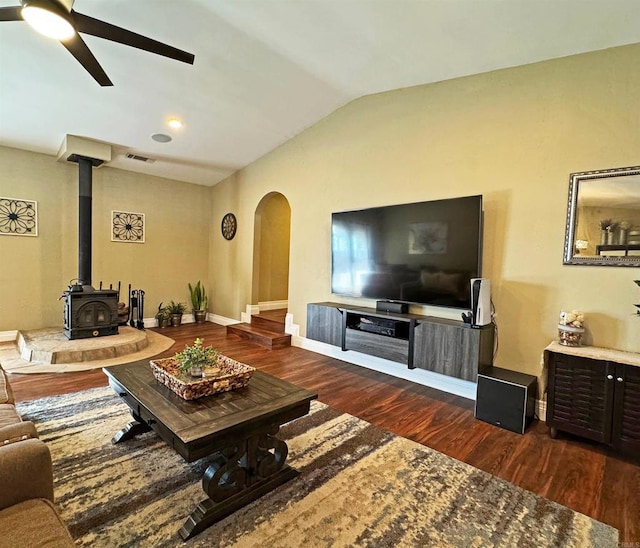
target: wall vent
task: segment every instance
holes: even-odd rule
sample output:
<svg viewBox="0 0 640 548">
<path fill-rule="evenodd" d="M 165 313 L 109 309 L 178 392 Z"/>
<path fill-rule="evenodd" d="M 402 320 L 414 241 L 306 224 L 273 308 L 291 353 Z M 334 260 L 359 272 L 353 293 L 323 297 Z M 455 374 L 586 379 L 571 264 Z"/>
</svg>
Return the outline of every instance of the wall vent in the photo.
<svg viewBox="0 0 640 548">
<path fill-rule="evenodd" d="M 155 159 L 150 158 L 135 154 L 131 153 L 126 153 L 126 158 L 130 159 L 144 162 L 149 163 L 154 163 Z"/>
</svg>

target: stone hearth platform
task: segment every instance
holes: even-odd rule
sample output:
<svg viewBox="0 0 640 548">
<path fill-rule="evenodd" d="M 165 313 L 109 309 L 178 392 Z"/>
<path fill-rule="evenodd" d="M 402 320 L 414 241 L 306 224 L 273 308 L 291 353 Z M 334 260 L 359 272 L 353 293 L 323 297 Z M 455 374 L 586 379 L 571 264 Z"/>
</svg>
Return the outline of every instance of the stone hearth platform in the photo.
<svg viewBox="0 0 640 548">
<path fill-rule="evenodd" d="M 149 330 L 140 330 L 125 326 L 120 326 L 118 335 L 87 339 L 67 340 L 61 328 L 51 328 L 29 331 L 19 332 L 17 341 L 0 344 L 0 363 L 5 371 L 12 373 L 44 373 L 81 371 L 126 363 L 155 356 L 171 347 L 174 340 Z"/>
<path fill-rule="evenodd" d="M 110 359 L 141 351 L 148 347 L 149 342 L 147 331 L 124 326 L 119 328 L 119 334 L 101 337 L 69 340 L 59 328 L 49 328 L 30 331 L 18 332 L 18 346 L 21 358 L 26 361 L 35 362 L 41 362 L 53 364 L 70 363 Z"/>
</svg>

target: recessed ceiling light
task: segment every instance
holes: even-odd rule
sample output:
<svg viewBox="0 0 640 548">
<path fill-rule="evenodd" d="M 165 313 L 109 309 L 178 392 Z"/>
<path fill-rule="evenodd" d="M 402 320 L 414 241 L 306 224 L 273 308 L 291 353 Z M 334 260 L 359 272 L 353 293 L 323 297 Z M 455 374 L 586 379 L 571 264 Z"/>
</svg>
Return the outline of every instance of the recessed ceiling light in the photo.
<svg viewBox="0 0 640 548">
<path fill-rule="evenodd" d="M 159 133 L 155 134 L 154 133 L 151 137 L 154 141 L 162 143 L 167 143 L 171 141 L 172 141 L 172 137 L 168 135 Z"/>
<path fill-rule="evenodd" d="M 170 127 L 174 129 L 178 129 L 182 127 L 183 126 L 183 122 L 179 119 L 175 117 L 173 117 L 168 119 L 167 123 Z"/>
</svg>

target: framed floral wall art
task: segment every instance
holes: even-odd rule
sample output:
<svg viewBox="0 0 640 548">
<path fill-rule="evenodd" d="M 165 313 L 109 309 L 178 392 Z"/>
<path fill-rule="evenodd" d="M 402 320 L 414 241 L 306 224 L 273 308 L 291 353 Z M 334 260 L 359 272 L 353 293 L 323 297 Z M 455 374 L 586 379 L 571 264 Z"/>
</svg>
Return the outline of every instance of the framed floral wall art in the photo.
<svg viewBox="0 0 640 548">
<path fill-rule="evenodd" d="M 0 235 L 34 236 L 38 236 L 37 209 L 37 202 L 29 200 L 4 197 L 0 197 Z"/>
<path fill-rule="evenodd" d="M 111 241 L 119 242 L 138 243 L 144 243 L 145 239 L 145 215 L 142 213 L 137 213 L 117 211 L 112 211 Z"/>
</svg>

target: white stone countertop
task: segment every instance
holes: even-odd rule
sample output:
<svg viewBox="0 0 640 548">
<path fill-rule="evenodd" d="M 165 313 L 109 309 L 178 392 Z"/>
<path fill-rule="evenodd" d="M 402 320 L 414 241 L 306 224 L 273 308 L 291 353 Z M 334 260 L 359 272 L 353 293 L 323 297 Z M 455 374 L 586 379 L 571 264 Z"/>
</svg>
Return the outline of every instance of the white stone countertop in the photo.
<svg viewBox="0 0 640 548">
<path fill-rule="evenodd" d="M 640 353 L 624 351 L 613 349 L 590 346 L 583 346 L 573 347 L 562 345 L 555 340 L 544 349 L 548 351 L 587 358 L 613 362 L 640 367 Z"/>
</svg>

